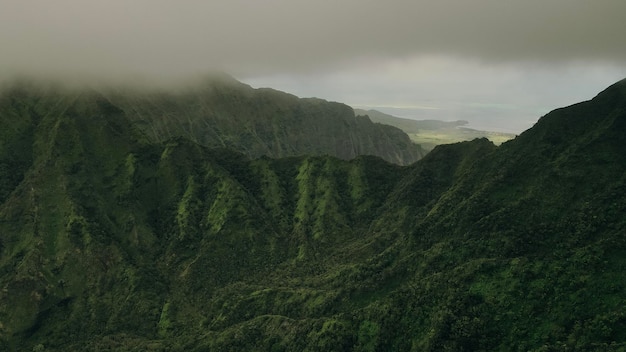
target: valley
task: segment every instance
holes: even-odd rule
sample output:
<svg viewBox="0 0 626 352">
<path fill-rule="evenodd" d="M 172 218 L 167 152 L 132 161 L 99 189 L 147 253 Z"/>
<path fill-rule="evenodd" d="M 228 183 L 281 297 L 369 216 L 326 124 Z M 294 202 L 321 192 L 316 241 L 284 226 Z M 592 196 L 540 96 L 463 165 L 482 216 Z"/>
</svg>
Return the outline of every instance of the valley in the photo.
<svg viewBox="0 0 626 352">
<path fill-rule="evenodd" d="M 626 282 L 622 279 L 626 263 L 626 153 L 626 81 L 622 80 L 585 102 L 551 111 L 529 130 L 498 146 L 486 138 L 436 146 L 427 154 L 420 154 L 398 128 L 391 129 L 354 116 L 348 106 L 314 100 L 301 101 L 278 92 L 216 87 L 187 95 L 51 90 L 18 84 L 0 94 L 0 335 L 0 350 L 93 351 L 331 351 L 620 350 L 626 348 Z M 285 115 L 259 113 L 250 123 L 242 117 L 262 102 L 268 111 L 288 111 Z M 277 120 L 272 133 L 262 128 L 272 116 Z M 363 152 L 356 154 L 332 154 L 328 150 Z M 243 126 L 247 138 L 236 139 Z M 332 116 L 332 121 L 318 121 L 321 116 Z"/>
</svg>

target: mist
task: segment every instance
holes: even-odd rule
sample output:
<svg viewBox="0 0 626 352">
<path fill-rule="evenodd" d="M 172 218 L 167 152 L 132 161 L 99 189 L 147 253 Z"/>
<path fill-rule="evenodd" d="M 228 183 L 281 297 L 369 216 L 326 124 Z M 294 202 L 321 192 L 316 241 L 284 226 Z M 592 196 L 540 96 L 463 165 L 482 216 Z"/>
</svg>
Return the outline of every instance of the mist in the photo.
<svg viewBox="0 0 626 352">
<path fill-rule="evenodd" d="M 192 1 L 138 0 L 130 1 L 38 0 L 24 1 L 6 0 L 0 6 L 0 82 L 23 76 L 56 79 L 75 83 L 169 85 L 195 80 L 212 72 L 225 72 L 256 86 L 278 85 L 277 89 L 295 87 L 292 93 L 363 105 L 418 105 L 433 98 L 443 104 L 455 102 L 481 104 L 504 103 L 534 110 L 527 101 L 549 98 L 551 94 L 533 97 L 532 87 L 551 87 L 558 95 L 567 94 L 572 103 L 582 95 L 626 76 L 626 46 L 624 42 L 626 2 L 619 0 L 586 0 L 518 1 L 477 0 L 470 3 L 448 0 L 402 1 L 345 0 L 340 2 L 271 0 L 262 2 L 237 1 Z M 503 86 L 514 88 L 508 96 Z M 480 88 L 468 93 L 467 86 Z M 542 103 L 538 110 L 547 108 Z"/>
<path fill-rule="evenodd" d="M 273 0 L 263 2 L 233 1 L 183 1 L 145 0 L 104 2 L 73 0 L 47 1 L 4 1 L 0 13 L 0 43 L 3 49 L 2 71 L 56 75 L 73 73 L 87 77 L 132 74 L 167 77 L 187 77 L 210 70 L 221 70 L 240 76 L 264 74 L 333 71 L 350 66 L 356 60 L 383 60 L 433 54 L 468 58 L 488 62 L 555 62 L 585 60 L 622 63 L 626 61 L 626 47 L 623 43 L 625 2 L 616 0 L 586 1 L 582 0 L 532 1 L 521 2 L 486 0 L 467 2 L 449 1 L 392 1 L 388 2 L 347 0 L 339 3 L 323 0 L 318 2 Z"/>
</svg>

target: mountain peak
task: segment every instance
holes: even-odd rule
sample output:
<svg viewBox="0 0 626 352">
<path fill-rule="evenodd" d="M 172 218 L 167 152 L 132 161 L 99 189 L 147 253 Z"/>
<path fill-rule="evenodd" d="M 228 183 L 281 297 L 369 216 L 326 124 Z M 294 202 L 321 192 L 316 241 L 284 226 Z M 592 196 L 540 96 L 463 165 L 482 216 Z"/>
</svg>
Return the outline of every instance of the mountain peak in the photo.
<svg viewBox="0 0 626 352">
<path fill-rule="evenodd" d="M 608 87 L 593 98 L 592 100 L 600 104 L 612 106 L 619 105 L 623 106 L 626 105 L 626 78 L 615 83 Z"/>
<path fill-rule="evenodd" d="M 0 350 L 248 350 L 253 351 L 356 350 L 618 350 L 626 345 L 626 317 L 624 272 L 626 253 L 626 178 L 624 89 L 621 82 L 589 101 L 553 111 L 523 135 L 498 147 L 485 139 L 442 146 L 410 166 L 393 165 L 375 157 L 362 156 L 348 162 L 328 155 L 251 159 L 237 152 L 206 148 L 180 135 L 163 142 L 139 141 L 127 116 L 134 106 L 141 113 L 154 110 L 167 118 L 169 98 L 161 96 L 144 104 L 124 105 L 95 93 L 47 96 L 28 95 L 0 96 L 0 310 Z M 259 98 L 240 96 L 210 110 L 219 118 L 232 106 L 253 106 L 249 110 L 291 111 L 310 135 L 320 127 L 308 118 L 321 111 L 340 122 L 331 128 L 369 129 L 353 115 L 343 120 L 345 106 L 286 98 L 277 102 L 257 91 Z M 230 123 L 250 140 L 266 131 L 238 120 Z M 209 103 L 218 98 L 209 96 L 186 103 Z"/>
<path fill-rule="evenodd" d="M 604 135 L 611 134 L 621 131 L 619 126 L 624 124 L 626 119 L 626 78 L 610 86 L 595 96 L 593 99 L 554 110 L 542 117 L 533 127 L 521 134 L 518 138 L 522 144 L 528 144 L 530 139 L 535 139 L 535 143 L 551 145 L 556 149 L 564 148 L 569 145 L 581 144 L 583 140 L 592 139 L 601 140 Z"/>
</svg>

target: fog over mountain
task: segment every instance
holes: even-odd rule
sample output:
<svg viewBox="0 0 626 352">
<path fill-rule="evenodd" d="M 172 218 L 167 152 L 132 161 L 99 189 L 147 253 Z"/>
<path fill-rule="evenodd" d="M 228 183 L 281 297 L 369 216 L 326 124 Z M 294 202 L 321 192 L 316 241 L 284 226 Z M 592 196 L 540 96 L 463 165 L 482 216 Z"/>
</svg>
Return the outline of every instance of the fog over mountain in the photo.
<svg viewBox="0 0 626 352">
<path fill-rule="evenodd" d="M 297 98 L 274 91 L 210 86 L 201 94 L 155 98 L 127 94 L 116 99 L 88 90 L 72 95 L 54 89 L 47 94 L 20 84 L 0 95 L 0 251 L 0 351 L 450 351 L 623 351 L 626 347 L 626 217 L 626 80 L 621 80 L 584 102 L 554 110 L 521 135 L 497 147 L 485 138 L 439 146 L 409 166 L 392 165 L 377 157 L 363 155 L 348 161 L 324 155 L 252 159 L 232 150 L 207 148 L 184 137 L 165 139 L 145 135 L 152 125 L 156 131 L 163 119 L 136 120 L 150 112 L 174 121 L 173 108 L 182 106 L 223 117 L 231 124 L 189 119 L 179 127 L 207 124 L 212 132 L 226 132 L 234 122 L 241 127 L 241 134 L 218 134 L 230 147 L 238 136 L 293 135 L 225 117 L 228 110 L 257 106 L 260 111 L 293 111 L 291 121 L 316 120 L 314 111 L 335 111 L 326 117 L 345 116 L 344 122 L 325 123 L 336 131 L 350 124 L 347 105 Z M 375 128 L 364 116 L 361 126 Z"/>
<path fill-rule="evenodd" d="M 407 106 L 435 108 L 457 120 L 459 111 L 471 110 L 472 114 L 504 118 L 488 123 L 507 129 L 507 121 L 517 120 L 509 129 L 524 129 L 552 107 L 569 104 L 586 98 L 612 82 L 626 75 L 626 46 L 624 42 L 626 3 L 619 0 L 582 1 L 572 0 L 509 2 L 482 0 L 469 2 L 443 1 L 367 1 L 317 2 L 274 0 L 257 3 L 242 1 L 116 1 L 100 2 L 71 0 L 49 1 L 36 0 L 25 2 L 6 0 L 0 6 L 0 46 L 3 52 L 0 67 L 2 80 L 17 74 L 71 78 L 92 82 L 98 80 L 119 81 L 170 82 L 197 76 L 212 70 L 223 70 L 254 86 L 270 86 L 302 96 L 314 96 L 364 107 Z M 433 110 L 421 109 L 418 118 L 430 118 Z M 508 112 L 504 114 L 493 104 L 504 104 Z M 491 107 L 484 112 L 473 109 L 477 105 Z"/>
</svg>

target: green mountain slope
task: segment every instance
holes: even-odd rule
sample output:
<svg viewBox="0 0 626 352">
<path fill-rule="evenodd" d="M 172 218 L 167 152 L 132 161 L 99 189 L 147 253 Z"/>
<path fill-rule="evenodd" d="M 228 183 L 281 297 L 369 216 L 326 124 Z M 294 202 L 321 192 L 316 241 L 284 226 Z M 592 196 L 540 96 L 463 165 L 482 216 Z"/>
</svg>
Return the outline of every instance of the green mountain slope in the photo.
<svg viewBox="0 0 626 352">
<path fill-rule="evenodd" d="M 232 150 L 207 148 L 182 137 L 159 143 L 150 142 L 122 110 L 95 92 L 40 96 L 25 88 L 5 92 L 0 100 L 0 120 L 5 127 L 0 146 L 2 204 L 0 208 L 0 346 L 5 350 L 188 350 L 361 351 L 386 350 L 618 350 L 626 348 L 625 242 L 626 146 L 626 81 L 619 82 L 589 101 L 551 112 L 518 138 L 497 147 L 485 139 L 437 147 L 419 162 L 405 168 L 365 155 L 347 162 L 333 157 L 307 156 L 253 160 Z"/>
<path fill-rule="evenodd" d="M 151 141 L 160 142 L 176 136 L 183 136 L 200 144 L 211 147 L 223 147 L 239 151 L 253 158 L 261 156 L 282 157 L 301 155 L 328 155 L 350 160 L 360 155 L 374 155 L 396 164 L 405 165 L 413 163 L 422 157 L 424 153 L 419 146 L 411 142 L 407 135 L 397 128 L 373 123 L 366 117 L 355 116 L 351 108 L 343 104 L 316 99 L 300 99 L 292 95 L 271 89 L 254 89 L 227 76 L 209 78 L 202 82 L 177 91 L 126 90 L 106 93 L 108 97 L 142 128 Z"/>
</svg>

